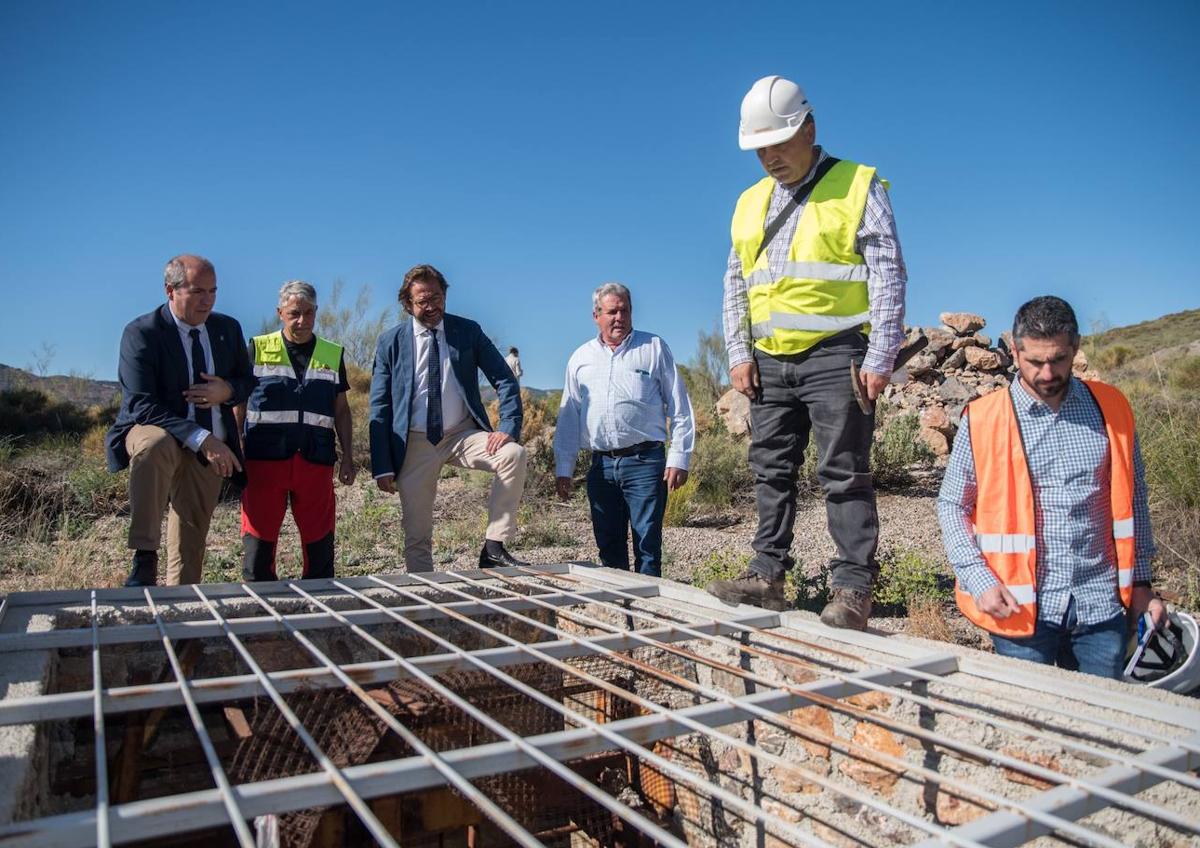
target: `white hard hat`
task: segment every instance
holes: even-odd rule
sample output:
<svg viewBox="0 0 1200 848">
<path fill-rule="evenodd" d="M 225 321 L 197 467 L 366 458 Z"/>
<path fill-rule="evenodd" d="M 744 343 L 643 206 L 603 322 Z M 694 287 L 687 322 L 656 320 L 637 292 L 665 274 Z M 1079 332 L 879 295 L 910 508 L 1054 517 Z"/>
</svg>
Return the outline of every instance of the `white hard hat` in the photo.
<svg viewBox="0 0 1200 848">
<path fill-rule="evenodd" d="M 1154 629 L 1148 613 L 1142 618 L 1142 625 L 1137 638 L 1132 644 L 1124 674 L 1126 682 L 1140 683 L 1155 688 L 1162 688 L 1180 694 L 1186 694 L 1200 686 L 1200 628 L 1192 615 L 1179 611 L 1170 611 L 1167 621 L 1160 630 Z"/>
<path fill-rule="evenodd" d="M 803 90 L 793 82 L 776 75 L 759 79 L 751 88 L 742 101 L 739 131 L 739 145 L 742 150 L 753 150 L 785 142 L 794 136 L 812 110 L 811 106 Z"/>
</svg>

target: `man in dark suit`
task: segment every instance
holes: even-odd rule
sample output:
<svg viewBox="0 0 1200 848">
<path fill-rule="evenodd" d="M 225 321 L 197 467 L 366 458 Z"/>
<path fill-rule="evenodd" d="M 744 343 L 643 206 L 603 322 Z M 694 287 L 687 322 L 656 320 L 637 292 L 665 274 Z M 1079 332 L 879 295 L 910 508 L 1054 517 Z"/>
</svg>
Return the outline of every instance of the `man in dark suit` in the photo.
<svg viewBox="0 0 1200 848">
<path fill-rule="evenodd" d="M 208 260 L 191 254 L 173 257 L 164 269 L 167 304 L 127 324 L 122 337 L 118 372 L 123 404 L 106 440 L 109 470 L 130 469 L 131 519 L 128 544 L 135 551 L 128 586 L 153 586 L 157 581 L 157 564 L 163 511 L 169 504 L 166 585 L 200 582 L 207 534 L 223 478 L 242 474 L 242 463 L 232 406 L 246 401 L 254 383 L 241 328 L 234 318 L 213 312 L 217 289 L 215 269 Z"/>
<path fill-rule="evenodd" d="M 398 298 L 411 317 L 380 336 L 371 380 L 369 432 L 373 474 L 381 491 L 400 494 L 407 570 L 432 571 L 433 506 L 440 469 L 446 463 L 495 473 L 489 504 L 489 523 L 479 561 L 480 567 L 525 565 L 504 548 L 516 534 L 516 516 L 526 477 L 526 450 L 517 443 L 523 419 L 518 381 L 496 348 L 475 321 L 445 313 L 447 283 L 443 275 L 431 265 L 417 265 L 406 274 Z M 498 393 L 500 422 L 494 432 L 480 397 L 477 372 L 481 372 Z"/>
</svg>

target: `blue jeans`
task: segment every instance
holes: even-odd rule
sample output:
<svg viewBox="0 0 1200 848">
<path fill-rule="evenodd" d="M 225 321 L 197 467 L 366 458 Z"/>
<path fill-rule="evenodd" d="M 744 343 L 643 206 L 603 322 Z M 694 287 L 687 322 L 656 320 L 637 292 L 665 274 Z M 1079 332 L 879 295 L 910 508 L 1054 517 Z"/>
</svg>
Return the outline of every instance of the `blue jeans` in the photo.
<svg viewBox="0 0 1200 848">
<path fill-rule="evenodd" d="M 661 575 L 662 530 L 667 494 L 664 476 L 666 464 L 665 450 L 661 446 L 627 456 L 613 457 L 593 453 L 592 463 L 587 476 L 587 488 L 593 529 L 602 565 L 629 571 L 630 561 L 627 539 L 631 528 L 635 555 L 639 573 L 655 576 Z"/>
<path fill-rule="evenodd" d="M 1124 668 L 1126 640 L 1126 615 L 1121 613 L 1104 622 L 1092 625 L 1080 625 L 1077 620 L 1076 603 L 1072 597 L 1061 622 L 1055 623 L 1039 619 L 1036 623 L 1034 636 L 1012 639 L 992 634 L 992 642 L 997 654 L 1060 667 L 1111 679 L 1120 679 Z"/>
</svg>

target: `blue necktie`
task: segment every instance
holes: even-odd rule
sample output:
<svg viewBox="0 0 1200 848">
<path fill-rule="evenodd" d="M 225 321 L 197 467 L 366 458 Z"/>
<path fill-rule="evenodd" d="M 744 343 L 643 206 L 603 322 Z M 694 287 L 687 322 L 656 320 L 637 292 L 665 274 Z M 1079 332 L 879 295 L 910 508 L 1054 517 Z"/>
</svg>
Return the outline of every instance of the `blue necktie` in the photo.
<svg viewBox="0 0 1200 848">
<path fill-rule="evenodd" d="M 436 330 L 430 330 L 431 347 L 427 370 L 427 408 L 426 435 L 429 441 L 436 445 L 441 441 L 443 434 L 443 427 L 441 387 L 442 377 L 441 373 L 440 350 Z"/>
<path fill-rule="evenodd" d="M 206 359 L 200 339 L 199 329 L 191 329 L 189 333 L 191 344 L 192 384 L 204 384 L 201 374 L 205 369 Z M 195 421 L 199 426 L 211 432 L 213 428 L 211 409 L 197 406 L 194 409 Z"/>
</svg>

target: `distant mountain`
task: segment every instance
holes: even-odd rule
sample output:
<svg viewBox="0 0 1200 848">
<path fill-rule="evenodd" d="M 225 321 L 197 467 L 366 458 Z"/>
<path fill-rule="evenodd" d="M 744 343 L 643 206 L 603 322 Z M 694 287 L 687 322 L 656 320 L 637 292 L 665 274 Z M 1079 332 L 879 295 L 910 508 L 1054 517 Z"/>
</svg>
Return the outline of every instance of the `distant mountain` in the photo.
<svg viewBox="0 0 1200 848">
<path fill-rule="evenodd" d="M 120 400 L 120 388 L 117 382 L 90 379 L 86 377 L 63 375 L 41 377 L 23 369 L 0 364 L 0 391 L 18 388 L 26 388 L 37 389 L 52 397 L 70 402 L 82 407 L 99 406 L 103 407 Z"/>
</svg>

